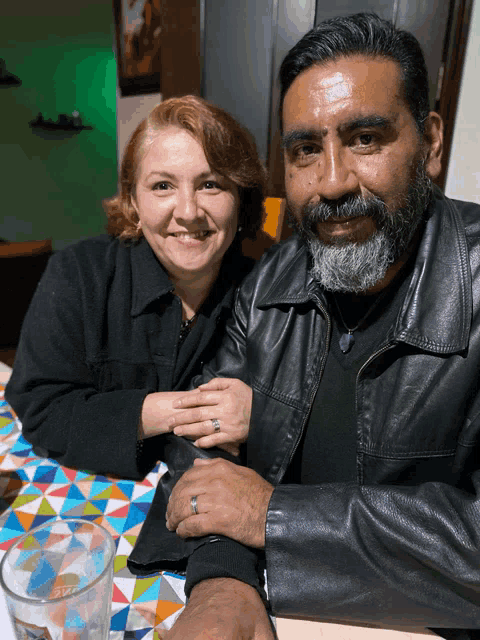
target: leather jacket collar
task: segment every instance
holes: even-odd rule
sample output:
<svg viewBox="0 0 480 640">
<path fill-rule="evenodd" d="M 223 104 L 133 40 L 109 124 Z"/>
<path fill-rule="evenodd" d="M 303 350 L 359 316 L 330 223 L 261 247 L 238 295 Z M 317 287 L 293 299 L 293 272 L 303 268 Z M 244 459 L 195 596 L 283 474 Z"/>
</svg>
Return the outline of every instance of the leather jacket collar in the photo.
<svg viewBox="0 0 480 640">
<path fill-rule="evenodd" d="M 388 340 L 394 342 L 403 342 L 427 351 L 442 354 L 449 354 L 462 351 L 467 348 L 472 316 L 472 288 L 466 238 L 462 222 L 453 202 L 443 196 L 439 189 L 435 188 L 430 214 L 419 246 L 410 284 L 401 310 Z M 297 245 L 296 255 L 289 261 L 282 274 L 259 300 L 258 307 L 263 308 L 285 304 L 302 304 L 315 300 L 325 314 L 326 303 L 323 291 L 315 283 L 308 270 L 308 255 L 305 245 L 298 235 L 288 241 Z"/>
</svg>

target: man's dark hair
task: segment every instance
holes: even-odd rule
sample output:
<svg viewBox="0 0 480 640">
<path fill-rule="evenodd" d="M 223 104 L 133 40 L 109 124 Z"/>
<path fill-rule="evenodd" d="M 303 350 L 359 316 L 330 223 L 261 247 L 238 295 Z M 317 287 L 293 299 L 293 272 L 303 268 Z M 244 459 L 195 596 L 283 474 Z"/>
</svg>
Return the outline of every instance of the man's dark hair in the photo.
<svg viewBox="0 0 480 640">
<path fill-rule="evenodd" d="M 280 70 L 281 96 L 280 103 L 280 114 L 281 120 L 285 95 L 296 77 L 311 66 L 337 60 L 342 57 L 361 55 L 372 57 L 378 56 L 388 58 L 396 62 L 402 69 L 405 100 L 414 118 L 418 132 L 423 133 L 425 121 L 429 112 L 429 91 L 428 74 L 423 53 L 418 41 L 411 33 L 397 28 L 390 22 L 373 13 L 360 13 L 345 17 L 337 17 L 326 20 L 310 31 L 289 51 L 282 63 Z"/>
</svg>

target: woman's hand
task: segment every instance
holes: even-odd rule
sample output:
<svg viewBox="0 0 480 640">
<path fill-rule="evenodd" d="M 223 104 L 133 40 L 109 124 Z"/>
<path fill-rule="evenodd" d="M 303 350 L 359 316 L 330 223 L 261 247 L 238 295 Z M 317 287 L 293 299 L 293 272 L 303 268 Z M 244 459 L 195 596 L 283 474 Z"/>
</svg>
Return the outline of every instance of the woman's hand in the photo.
<svg viewBox="0 0 480 640">
<path fill-rule="evenodd" d="M 171 432 L 172 428 L 168 426 L 168 420 L 178 412 L 173 406 L 173 403 L 180 398 L 185 397 L 186 393 L 196 393 L 182 391 L 180 392 L 157 392 L 146 395 L 143 405 L 138 432 L 139 439 L 145 439 L 159 434 Z"/>
<path fill-rule="evenodd" d="M 240 380 L 228 378 L 214 378 L 209 382 L 200 386 L 195 390 L 180 395 L 173 402 L 173 407 L 179 411 L 170 415 L 165 424 L 168 430 L 173 430 L 175 434 L 195 440 L 195 445 L 202 448 L 217 446 L 237 456 L 239 451 L 239 445 L 247 440 L 251 413 L 252 397 L 252 389 Z"/>
<path fill-rule="evenodd" d="M 144 401 L 139 429 L 139 438 L 145 438 L 164 433 L 173 432 L 177 435 L 195 440 L 195 445 L 202 448 L 217 446 L 234 455 L 239 454 L 239 445 L 247 440 L 251 412 L 252 390 L 240 380 L 227 378 L 216 378 L 192 391 L 170 392 L 158 392 L 147 395 Z M 215 424 L 219 425 L 215 432 Z"/>
</svg>

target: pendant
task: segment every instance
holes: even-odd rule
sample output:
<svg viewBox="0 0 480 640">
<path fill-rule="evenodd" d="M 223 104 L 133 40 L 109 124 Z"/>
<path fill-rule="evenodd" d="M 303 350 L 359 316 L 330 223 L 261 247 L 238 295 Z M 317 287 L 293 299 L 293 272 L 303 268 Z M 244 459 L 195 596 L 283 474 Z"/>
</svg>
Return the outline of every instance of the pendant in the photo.
<svg viewBox="0 0 480 640">
<path fill-rule="evenodd" d="M 342 352 L 342 353 L 347 354 L 355 343 L 355 339 L 352 333 L 343 333 L 340 338 L 339 343 L 340 348 Z"/>
</svg>

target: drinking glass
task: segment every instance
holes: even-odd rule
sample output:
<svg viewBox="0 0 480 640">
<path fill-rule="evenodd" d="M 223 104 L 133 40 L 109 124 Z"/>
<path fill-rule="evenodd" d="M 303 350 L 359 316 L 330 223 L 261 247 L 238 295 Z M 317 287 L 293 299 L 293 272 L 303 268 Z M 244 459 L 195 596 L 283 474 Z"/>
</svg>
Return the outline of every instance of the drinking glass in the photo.
<svg viewBox="0 0 480 640">
<path fill-rule="evenodd" d="M 41 640 L 107 640 L 109 633 L 115 544 L 110 534 L 101 526 L 86 520 L 71 518 L 49 522 L 23 535 L 8 550 L 0 563 L 0 583 L 5 593 L 7 605 L 18 640 L 32 639 Z"/>
</svg>

